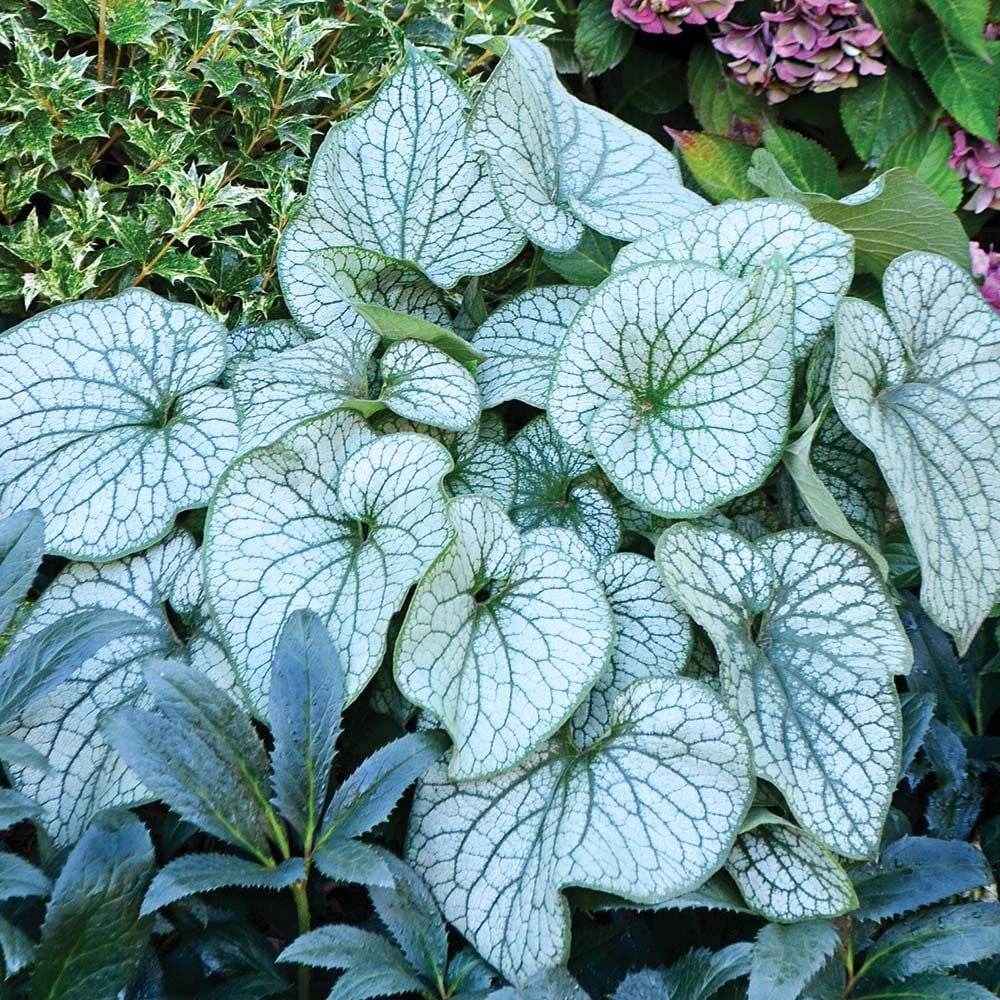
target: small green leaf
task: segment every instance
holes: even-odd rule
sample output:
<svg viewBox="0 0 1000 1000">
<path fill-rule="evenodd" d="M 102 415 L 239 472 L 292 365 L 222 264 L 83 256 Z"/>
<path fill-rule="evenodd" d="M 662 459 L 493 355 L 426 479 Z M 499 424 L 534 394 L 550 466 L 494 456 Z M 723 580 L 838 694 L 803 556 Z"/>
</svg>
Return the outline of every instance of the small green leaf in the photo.
<svg viewBox="0 0 1000 1000">
<path fill-rule="evenodd" d="M 990 61 L 986 62 L 932 21 L 922 25 L 913 36 L 911 43 L 920 68 L 933 92 L 944 107 L 965 129 L 990 142 L 995 141 L 997 136 L 997 107 L 1000 102 L 1000 41 L 982 42 Z"/>
<path fill-rule="evenodd" d="M 150 838 L 142 822 L 126 813 L 108 813 L 94 822 L 70 854 L 54 886 L 36 954 L 30 993 L 32 1000 L 94 1000 L 98 997 L 115 997 L 127 986 L 137 967 L 149 935 L 151 923 L 140 918 L 140 906 L 154 869 L 154 855 Z"/>
<path fill-rule="evenodd" d="M 574 39 L 574 48 L 585 76 L 599 75 L 619 64 L 629 52 L 636 34 L 633 28 L 612 16 L 610 7 L 605 0 L 582 0 L 577 9 L 577 21 Z"/>
<path fill-rule="evenodd" d="M 292 858 L 273 868 L 266 867 L 257 862 L 225 854 L 190 854 L 173 860 L 157 873 L 144 898 L 141 912 L 145 916 L 187 897 L 229 887 L 277 890 L 284 889 L 305 878 L 305 868 L 301 858 Z"/>
<path fill-rule="evenodd" d="M 586 228 L 577 247 L 567 253 L 557 253 L 543 252 L 542 263 L 572 285 L 592 287 L 599 284 L 610 274 L 615 256 L 624 244 L 619 241 Z"/>
<path fill-rule="evenodd" d="M 697 119 L 705 131 L 720 136 L 738 136 L 745 127 L 759 122 L 763 114 L 763 101 L 750 95 L 746 87 L 741 84 L 726 70 L 724 57 L 710 44 L 699 44 L 689 53 L 687 70 L 688 97 Z"/>
<path fill-rule="evenodd" d="M 722 202 L 730 199 L 747 200 L 757 197 L 760 192 L 747 177 L 753 151 L 750 147 L 724 137 L 703 132 L 685 131 L 676 131 L 672 134 L 688 168 L 698 184 L 713 201 Z"/>
<path fill-rule="evenodd" d="M 791 130 L 775 125 L 769 121 L 764 126 L 763 137 L 765 149 L 773 155 L 791 181 L 802 190 L 817 192 L 836 198 L 842 196 L 842 186 L 837 173 L 837 164 L 832 154 L 817 142 Z"/>
<path fill-rule="evenodd" d="M 927 111 L 918 98 L 918 92 L 913 76 L 905 71 L 889 65 L 881 76 L 863 76 L 856 87 L 842 91 L 840 99 L 841 120 L 861 161 L 879 160 L 893 141 L 925 122 Z"/>
</svg>

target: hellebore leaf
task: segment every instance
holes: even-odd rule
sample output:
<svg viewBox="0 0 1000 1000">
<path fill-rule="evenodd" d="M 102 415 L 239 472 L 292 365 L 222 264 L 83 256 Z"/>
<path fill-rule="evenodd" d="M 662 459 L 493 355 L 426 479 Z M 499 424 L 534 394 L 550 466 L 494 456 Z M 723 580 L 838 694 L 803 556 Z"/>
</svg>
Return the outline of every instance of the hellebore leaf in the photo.
<svg viewBox="0 0 1000 1000">
<path fill-rule="evenodd" d="M 379 439 L 357 414 L 340 411 L 298 425 L 273 445 L 250 452 L 233 463 L 220 481 L 206 524 L 205 562 L 211 608 L 241 681 L 258 713 L 264 713 L 274 650 L 282 625 L 290 612 L 304 607 L 317 612 L 329 630 L 345 671 L 345 701 L 353 701 L 375 673 L 384 655 L 390 618 L 400 607 L 406 594 L 450 538 L 442 481 L 453 465 L 444 446 L 419 434 L 391 434 Z"/>
<path fill-rule="evenodd" d="M 832 399 L 845 426 L 873 452 L 895 499 L 922 570 L 921 600 L 931 618 L 953 636 L 962 654 L 1000 595 L 1000 374 L 1000 320 L 963 269 L 939 256 L 914 253 L 897 258 L 886 271 L 883 286 L 887 314 L 862 300 L 848 299 L 838 309 L 836 350 L 831 380 Z"/>
<path fill-rule="evenodd" d="M 750 732 L 758 774 L 781 790 L 798 822 L 830 849 L 846 857 L 865 858 L 876 850 L 897 778 L 902 740 L 901 710 L 892 677 L 909 669 L 912 653 L 898 617 L 873 567 L 855 547 L 812 530 L 787 531 L 766 537 L 754 546 L 731 530 L 680 523 L 666 530 L 657 545 L 657 562 L 672 595 L 710 637 L 719 656 L 721 690 Z"/>
<path fill-rule="evenodd" d="M 453 499 L 450 509 L 457 535 L 418 584 L 396 643 L 393 669 L 400 689 L 408 699 L 437 716 L 454 741 L 450 772 L 455 779 L 480 778 L 506 770 L 527 756 L 566 721 L 607 666 L 613 640 L 612 613 L 601 586 L 590 571 L 551 548 L 521 537 L 501 509 L 480 496 Z"/>
<path fill-rule="evenodd" d="M 553 741 L 515 769 L 485 781 L 451 783 L 442 766 L 431 770 L 416 790 L 408 842 L 408 857 L 427 882 L 445 916 L 489 963 L 518 984 L 567 958 L 569 946 L 569 906 L 559 891 L 572 885 L 613 893 L 638 902 L 653 902 L 694 889 L 719 867 L 732 845 L 752 795 L 750 749 L 739 724 L 715 693 L 699 682 L 683 678 L 661 678 L 636 682 L 617 701 L 608 737 L 582 753 L 560 741 Z"/>
<path fill-rule="evenodd" d="M 41 562 L 44 549 L 44 525 L 40 512 L 36 509 L 26 509 L 0 521 L 0 634 L 11 624 L 27 594 Z"/>
<path fill-rule="evenodd" d="M 517 399 L 541 409 L 546 407 L 548 388 L 558 349 L 568 325 L 592 289 L 573 286 L 547 286 L 526 291 L 502 305 L 481 324 L 472 339 L 472 344 L 485 355 L 476 372 L 484 408 L 491 408 L 509 400 Z"/>
<path fill-rule="evenodd" d="M 545 527 L 564 527 L 576 532 L 584 543 L 600 558 L 616 552 L 621 542 L 621 530 L 618 515 L 610 498 L 588 479 L 598 469 L 594 460 L 564 443 L 553 431 L 544 414 L 528 424 L 511 440 L 509 448 L 517 467 L 516 487 L 511 513 L 513 522 L 523 530 Z"/>
<path fill-rule="evenodd" d="M 533 242 L 549 252 L 564 253 L 576 248 L 586 228 L 630 242 L 707 205 L 703 199 L 682 186 L 678 165 L 668 150 L 654 139 L 600 109 L 584 103 L 569 94 L 559 82 L 549 51 L 541 44 L 522 37 L 492 39 L 487 46 L 504 54 L 477 99 L 469 122 L 468 137 L 469 146 L 486 154 L 492 184 L 508 218 Z"/>
<path fill-rule="evenodd" d="M 278 273 L 291 315 L 315 334 L 342 333 L 364 328 L 364 321 L 352 312 L 352 300 L 386 306 L 436 322 L 444 315 L 440 296 L 429 282 L 449 289 L 463 276 L 490 273 L 510 261 L 523 246 L 523 236 L 503 218 L 481 161 L 463 142 L 468 102 L 456 84 L 414 47 L 407 46 L 404 60 L 363 112 L 329 132 L 313 163 L 305 202 L 283 235 L 278 257 Z"/>
<path fill-rule="evenodd" d="M 549 418 L 558 434 L 571 446 L 591 452 L 614 484 L 631 502 L 668 517 L 697 515 L 758 486 L 782 456 L 788 429 L 788 409 L 793 377 L 792 332 L 793 285 L 787 268 L 771 262 L 751 281 L 730 277 L 713 268 L 691 263 L 639 265 L 612 276 L 591 294 L 569 327 L 558 356 L 549 393 Z"/>
<path fill-rule="evenodd" d="M 702 210 L 623 249 L 615 260 L 614 271 L 638 264 L 692 261 L 712 266 L 734 277 L 751 278 L 778 253 L 789 268 L 795 288 L 794 351 L 797 361 L 807 356 L 823 329 L 831 325 L 837 304 L 844 297 L 853 277 L 853 238 L 831 225 L 815 221 L 801 205 L 763 198 L 748 202 L 730 202 Z"/>
<path fill-rule="evenodd" d="M 73 559 L 106 561 L 142 550 L 165 536 L 179 511 L 206 505 L 217 479 L 236 450 L 236 418 L 230 392 L 213 384 L 222 376 L 225 360 L 225 328 L 193 306 L 169 302 L 143 289 L 133 289 L 111 299 L 64 304 L 31 318 L 0 336 L 0 366 L 5 374 L 0 392 L 0 506 L 11 511 L 38 506 L 44 518 L 47 551 Z"/>
</svg>

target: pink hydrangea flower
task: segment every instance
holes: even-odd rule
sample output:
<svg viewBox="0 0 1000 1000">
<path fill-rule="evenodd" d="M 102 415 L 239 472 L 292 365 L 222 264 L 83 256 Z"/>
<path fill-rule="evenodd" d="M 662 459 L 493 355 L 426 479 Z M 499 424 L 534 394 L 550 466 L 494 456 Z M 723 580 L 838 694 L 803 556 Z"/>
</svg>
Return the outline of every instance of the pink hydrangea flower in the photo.
<svg viewBox="0 0 1000 1000">
<path fill-rule="evenodd" d="M 984 297 L 996 311 L 1000 311 L 1000 252 L 994 251 L 992 244 L 987 251 L 978 242 L 970 242 L 970 254 L 972 262 L 972 274 L 983 279 L 980 289 Z"/>
<path fill-rule="evenodd" d="M 953 126 L 952 138 L 953 150 L 948 164 L 964 180 L 974 187 L 972 195 L 964 207 L 978 213 L 991 209 L 1000 209 L 1000 148 L 997 144 L 967 134 L 963 129 Z"/>
<path fill-rule="evenodd" d="M 881 60 L 883 34 L 869 18 L 862 4 L 851 0 L 774 0 L 774 10 L 762 12 L 758 23 L 749 26 L 724 20 L 719 25 L 722 35 L 712 41 L 718 50 L 732 59 L 727 65 L 738 80 L 755 93 L 765 93 L 769 103 L 778 103 L 801 91 L 824 92 L 857 86 L 859 75 L 883 75 L 887 69 Z"/>
<path fill-rule="evenodd" d="M 738 0 L 613 0 L 612 13 L 614 17 L 631 23 L 644 32 L 656 34 L 678 34 L 684 24 L 704 25 L 712 20 L 720 20 L 729 16 Z"/>
</svg>

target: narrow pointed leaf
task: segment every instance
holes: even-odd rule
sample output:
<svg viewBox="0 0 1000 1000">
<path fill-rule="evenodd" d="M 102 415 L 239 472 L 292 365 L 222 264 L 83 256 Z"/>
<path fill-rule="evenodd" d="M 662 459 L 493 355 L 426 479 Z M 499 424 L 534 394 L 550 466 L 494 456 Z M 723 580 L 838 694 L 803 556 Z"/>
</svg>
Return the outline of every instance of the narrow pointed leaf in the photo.
<svg viewBox="0 0 1000 1000">
<path fill-rule="evenodd" d="M 292 316 L 309 329 L 329 328 L 343 316 L 347 297 L 328 276 L 339 248 L 379 254 L 388 261 L 402 261 L 444 288 L 452 287 L 462 276 L 492 272 L 516 256 L 524 239 L 503 217 L 481 163 L 462 141 L 468 102 L 460 90 L 427 56 L 408 46 L 402 64 L 382 87 L 366 110 L 330 132 L 314 161 L 306 201 L 284 234 L 278 258 L 278 271 Z M 364 288 L 358 298 L 373 302 Z"/>
<path fill-rule="evenodd" d="M 446 918 L 503 974 L 521 984 L 540 970 L 563 961 L 568 953 L 569 909 L 559 890 L 575 884 L 649 903 L 693 889 L 720 865 L 733 842 L 751 796 L 750 751 L 737 721 L 710 690 L 694 680 L 672 678 L 636 682 L 618 701 L 609 738 L 585 754 L 551 743 L 519 767 L 487 781 L 452 784 L 439 766 L 418 787 L 411 819 L 407 856 L 427 881 Z"/>
<path fill-rule="evenodd" d="M 290 859 L 274 868 L 268 868 L 256 862 L 225 854 L 194 854 L 183 856 L 172 861 L 157 873 L 144 898 L 141 913 L 147 915 L 190 896 L 229 887 L 277 890 L 284 889 L 305 878 L 304 864 L 300 858 Z"/>
<path fill-rule="evenodd" d="M 314 853 L 314 862 L 319 871 L 328 878 L 335 881 L 372 886 L 391 887 L 395 882 L 390 866 L 390 852 L 384 848 L 347 837 L 339 837 L 334 835 L 317 847 Z"/>
<path fill-rule="evenodd" d="M 26 509 L 0 521 L 0 634 L 7 629 L 26 597 L 42 558 L 44 542 L 44 524 L 40 512 L 36 509 Z"/>
<path fill-rule="evenodd" d="M 433 713 L 455 741 L 449 771 L 456 778 L 481 777 L 503 771 L 524 758 L 566 721 L 608 664 L 613 638 L 612 613 L 600 585 L 590 572 L 555 551 L 522 538 L 498 506 L 482 498 L 454 499 L 450 511 L 458 533 L 418 585 L 395 646 L 394 673 L 401 691 L 409 700 Z"/>
<path fill-rule="evenodd" d="M 6 373 L 0 396 L 0 426 L 3 430 L 0 504 L 9 511 L 38 506 L 44 516 L 47 551 L 73 559 L 111 560 L 148 547 L 166 534 L 179 511 L 206 505 L 219 475 L 236 451 L 236 421 L 230 392 L 214 386 L 225 364 L 225 329 L 192 306 L 168 302 L 142 289 L 132 289 L 112 299 L 64 304 L 30 319 L 0 336 L 0 365 Z"/>
<path fill-rule="evenodd" d="M 322 621 L 313 612 L 298 611 L 291 614 L 283 627 L 275 650 L 269 695 L 268 716 L 274 741 L 271 763 L 275 804 L 304 840 L 310 843 L 326 801 L 337 742 L 340 734 L 343 699 L 343 674 L 338 654 Z"/>
<path fill-rule="evenodd" d="M 378 439 L 357 414 L 339 412 L 298 426 L 273 445 L 239 458 L 222 478 L 206 524 L 206 564 L 210 603 L 242 682 L 259 711 L 265 703 L 273 652 L 282 625 L 289 612 L 305 607 L 319 614 L 331 635 L 345 670 L 345 698 L 350 703 L 370 680 L 383 659 L 389 622 L 407 593 L 450 537 L 442 481 L 453 465 L 447 451 L 435 441 L 417 434 L 394 434 Z"/>
<path fill-rule="evenodd" d="M 602 737 L 610 726 L 613 704 L 621 693 L 635 681 L 649 677 L 665 677 L 680 674 L 686 665 L 692 643 L 691 625 L 688 617 L 673 601 L 657 570 L 655 562 L 636 553 L 625 552 L 612 555 L 598 566 L 596 574 L 604 589 L 614 615 L 615 639 L 610 667 L 598 680 L 572 719 L 573 735 L 578 745 L 585 746 Z"/>
<path fill-rule="evenodd" d="M 783 824 L 769 823 L 741 833 L 726 863 L 726 869 L 739 887 L 746 902 L 767 919 L 780 923 L 792 923 L 814 918 L 824 918 L 840 916 L 855 908 L 857 900 L 850 878 L 831 853 L 806 832 Z"/>
<path fill-rule="evenodd" d="M 558 349 L 568 325 L 590 293 L 590 289 L 570 285 L 543 287 L 529 290 L 511 299 L 490 315 L 473 336 L 472 345 L 486 357 L 478 367 L 476 374 L 484 410 L 514 399 L 545 410 L 549 383 Z"/>
<path fill-rule="evenodd" d="M 559 83 L 551 56 L 543 45 L 523 37 L 492 40 L 489 46 L 504 53 L 478 98 L 470 120 L 468 137 L 472 148 L 486 153 L 491 180 L 508 217 L 537 245 L 556 253 L 570 251 L 580 242 L 585 226 L 611 237 L 632 241 L 705 205 L 703 199 L 682 187 L 679 169 L 672 155 L 653 139 L 603 111 L 571 96 Z"/>
<path fill-rule="evenodd" d="M 1000 595 L 1000 471 L 996 460 L 1000 445 L 1000 321 L 964 270 L 944 259 L 926 253 L 902 257 L 886 271 L 883 288 L 888 315 L 861 300 L 849 299 L 838 308 L 837 347 L 831 382 L 832 398 L 845 425 L 874 453 L 899 508 L 922 569 L 921 601 L 933 619 L 953 635 L 961 654 Z"/>
<path fill-rule="evenodd" d="M 823 329 L 832 323 L 835 308 L 847 291 L 853 276 L 853 239 L 833 226 L 813 220 L 800 205 L 775 200 L 759 199 L 748 202 L 732 202 L 705 209 L 623 249 L 614 262 L 615 272 L 636 264 L 694 261 L 714 267 L 734 277 L 751 278 L 777 254 L 787 263 L 795 287 L 794 352 L 798 361 L 807 356 Z"/>
<path fill-rule="evenodd" d="M 908 671 L 912 654 L 896 613 L 874 569 L 855 547 L 813 531 L 788 531 L 766 537 L 755 546 L 729 530 L 678 524 L 664 532 L 657 547 L 657 563 L 675 599 L 708 634 L 719 656 L 721 688 L 751 734 L 758 774 L 778 786 L 799 823 L 837 854 L 865 858 L 876 850 L 898 773 L 902 737 L 900 707 L 891 675 Z"/>
<path fill-rule="evenodd" d="M 115 997 L 125 988 L 135 972 L 149 936 L 150 923 L 140 918 L 140 904 L 153 873 L 154 857 L 151 841 L 143 824 L 127 813 L 110 813 L 94 823 L 73 849 L 55 884 L 37 947 L 31 985 L 31 1000 L 89 1000 L 99 997 Z"/>
<path fill-rule="evenodd" d="M 360 836 L 387 819 L 403 794 L 443 752 L 446 743 L 438 731 L 407 734 L 383 746 L 369 757 L 340 785 L 332 798 L 324 819 L 320 837 L 321 844 L 334 836 L 340 839 Z"/>
<path fill-rule="evenodd" d="M 573 447 L 591 452 L 614 484 L 631 502 L 665 516 L 689 516 L 704 512 L 759 485 L 779 459 L 785 443 L 792 378 L 792 311 L 794 292 L 788 269 L 769 265 L 751 283 L 698 264 L 646 264 L 613 275 L 590 296 L 569 327 L 558 356 L 549 395 L 549 417 L 556 431 Z"/>
</svg>

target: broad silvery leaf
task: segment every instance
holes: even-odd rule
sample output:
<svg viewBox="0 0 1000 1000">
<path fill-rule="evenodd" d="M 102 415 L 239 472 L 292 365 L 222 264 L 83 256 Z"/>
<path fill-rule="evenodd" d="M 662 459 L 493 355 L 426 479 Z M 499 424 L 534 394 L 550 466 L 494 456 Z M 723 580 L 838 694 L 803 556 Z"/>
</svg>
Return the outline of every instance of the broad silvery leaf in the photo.
<svg viewBox="0 0 1000 1000">
<path fill-rule="evenodd" d="M 589 548 L 602 558 L 618 550 L 621 540 L 621 530 L 618 515 L 610 498 L 592 482 L 597 466 L 593 459 L 566 444 L 554 432 L 544 414 L 528 424 L 510 442 L 510 451 L 515 460 L 517 472 L 516 489 L 510 515 L 517 526 L 526 530 L 542 527 L 564 527 L 576 532 Z"/>
<path fill-rule="evenodd" d="M 675 159 L 660 143 L 609 114 L 570 95 L 559 82 L 549 51 L 541 44 L 522 37 L 492 39 L 488 47 L 504 53 L 478 98 L 469 123 L 468 145 L 486 154 L 493 185 L 508 217 L 538 246 L 557 253 L 570 251 L 581 241 L 585 226 L 617 239 L 634 240 L 707 205 L 703 199 L 683 187 Z"/>
<path fill-rule="evenodd" d="M 469 103 L 457 85 L 415 48 L 407 46 L 404 60 L 364 112 L 330 131 L 314 160 L 305 202 L 283 236 L 278 256 L 278 271 L 288 308 L 297 321 L 317 334 L 359 324 L 350 301 L 374 302 L 437 322 L 440 300 L 426 280 L 448 289 L 464 276 L 490 273 L 510 261 L 523 246 L 523 236 L 506 221 L 494 196 L 482 162 L 468 150 L 463 140 Z"/>
<path fill-rule="evenodd" d="M 37 506 L 44 516 L 47 551 L 73 559 L 108 561 L 146 548 L 166 534 L 179 510 L 206 506 L 218 477 L 236 450 L 236 417 L 230 392 L 217 386 L 225 361 L 225 328 L 193 306 L 170 302 L 142 289 L 131 289 L 109 300 L 64 304 L 31 318 L 0 337 L 0 506 L 10 511 Z"/>
<path fill-rule="evenodd" d="M 119 708 L 149 703 L 142 667 L 150 657 L 195 658 L 195 649 L 204 650 L 208 643 L 197 631 L 184 647 L 173 630 L 165 607 L 178 581 L 197 569 L 199 558 L 191 537 L 179 532 L 142 555 L 101 565 L 71 564 L 47 588 L 19 632 L 13 652 L 55 622 L 101 607 L 135 616 L 137 624 L 130 634 L 114 639 L 82 660 L 77 659 L 65 680 L 27 705 L 7 732 L 27 742 L 51 763 L 45 772 L 13 767 L 10 774 L 16 787 L 43 805 L 47 828 L 57 843 L 65 844 L 77 839 L 92 816 L 101 809 L 143 801 L 148 793 L 104 739 L 102 720 Z M 221 686 L 232 685 L 231 670 L 226 659 L 197 658 Z"/>
<path fill-rule="evenodd" d="M 951 634 L 963 653 L 1000 593 L 1000 333 L 1000 321 L 963 268 L 941 257 L 913 252 L 898 258 L 885 271 L 883 290 L 887 314 L 863 301 L 848 298 L 838 309 L 836 323 L 837 342 L 831 382 L 832 399 L 846 427 L 874 453 L 904 521 L 922 570 L 921 600 L 931 617 Z"/>
<path fill-rule="evenodd" d="M 604 736 L 610 724 L 613 705 L 620 693 L 636 680 L 651 677 L 665 677 L 682 673 L 692 646 L 690 619 L 674 603 L 653 561 L 636 553 L 624 552 L 612 555 L 597 566 L 595 572 L 604 589 L 614 615 L 615 639 L 610 668 L 601 676 L 573 718 L 573 736 L 578 745 L 587 746 Z"/>
<path fill-rule="evenodd" d="M 487 781 L 451 783 L 442 767 L 431 771 L 418 787 L 411 818 L 407 855 L 427 881 L 446 918 L 471 941 L 481 955 L 509 978 L 522 983 L 539 971 L 564 961 L 569 951 L 569 908 L 560 891 L 574 884 L 648 903 L 694 889 L 719 867 L 731 847 L 750 800 L 752 783 L 749 745 L 737 720 L 709 688 L 683 677 L 638 681 L 617 701 L 608 737 L 583 755 L 562 741 L 553 741 L 515 769 Z"/>
<path fill-rule="evenodd" d="M 290 320 L 270 320 L 259 323 L 239 326 L 229 332 L 227 340 L 227 350 L 230 366 L 234 366 L 270 355 L 276 354 L 305 343 L 311 338 L 305 330 Z"/>
<path fill-rule="evenodd" d="M 814 918 L 824 918 L 840 916 L 855 908 L 857 900 L 850 878 L 832 854 L 807 832 L 786 823 L 766 820 L 740 834 L 726 862 L 726 869 L 733 878 L 747 903 L 767 919 L 781 923 L 792 923 Z"/>
<path fill-rule="evenodd" d="M 812 530 L 792 530 L 769 536 L 754 545 L 727 529 L 678 523 L 663 533 L 657 547 L 657 563 L 675 599 L 707 633 L 719 654 L 721 690 L 747 728 L 753 743 L 757 774 L 779 787 L 799 823 L 836 853 L 848 857 L 868 857 L 877 847 L 898 773 L 902 736 L 901 714 L 892 674 L 908 671 L 912 653 L 898 617 L 873 567 L 855 547 Z"/>
<path fill-rule="evenodd" d="M 505 431 L 500 420 L 498 436 L 491 432 L 490 421 L 484 418 L 474 430 L 462 432 L 450 432 L 392 415 L 385 414 L 376 419 L 375 426 L 380 434 L 407 432 L 423 434 L 440 442 L 450 453 L 454 466 L 444 479 L 445 485 L 451 496 L 480 495 L 493 500 L 505 510 L 509 509 L 514 499 L 517 471 L 515 461 L 504 441 Z"/>
<path fill-rule="evenodd" d="M 516 399 L 545 410 L 549 385 L 557 351 L 567 327 L 590 292 L 591 288 L 563 285 L 531 289 L 513 298 L 494 312 L 480 325 L 471 342 L 485 357 L 478 367 L 476 374 L 484 408 L 490 408 L 507 401 Z"/>
<path fill-rule="evenodd" d="M 38 509 L 27 509 L 0 521 L 0 633 L 6 630 L 11 623 L 27 595 L 35 574 L 41 562 L 44 545 L 44 525 Z"/>
<path fill-rule="evenodd" d="M 367 416 L 386 408 L 402 416 L 448 430 L 474 429 L 479 413 L 479 393 L 472 375 L 458 362 L 431 344 L 410 340 L 392 344 L 377 363 L 373 355 L 380 341 L 375 331 L 361 331 L 352 341 L 333 336 L 316 339 L 281 353 L 238 365 L 232 377 L 233 392 L 240 417 L 240 452 L 271 443 L 300 422 L 346 407 Z"/>
<path fill-rule="evenodd" d="M 508 769 L 529 754 L 567 720 L 607 665 L 613 641 L 612 614 L 601 585 L 590 572 L 551 548 L 521 537 L 501 508 L 484 498 L 464 497 L 453 500 L 450 509 L 457 535 L 418 584 L 395 646 L 394 669 L 397 685 L 408 699 L 437 716 L 455 741 L 449 771 L 457 779 L 487 776 Z"/>
<path fill-rule="evenodd" d="M 145 826 L 131 814 L 115 812 L 98 818 L 73 848 L 55 884 L 36 952 L 31 985 L 31 1000 L 93 1000 L 98 997 L 119 997 L 132 978 L 149 937 L 151 922 L 140 918 L 140 905 L 156 864 L 152 844 Z"/>
<path fill-rule="evenodd" d="M 834 226 L 815 221 L 802 206 L 790 202 L 763 199 L 746 202 L 730 202 L 705 209 L 623 249 L 615 260 L 615 271 L 641 263 L 653 263 L 694 261 L 715 267 L 733 276 L 751 278 L 777 254 L 786 262 L 795 285 L 794 352 L 797 361 L 806 357 L 823 329 L 832 325 L 835 308 L 846 292 L 853 276 L 853 239 Z"/>
<path fill-rule="evenodd" d="M 794 290 L 788 270 L 775 261 L 747 281 L 698 264 L 643 264 L 612 276 L 590 295 L 569 327 L 559 353 L 549 392 L 549 417 L 556 431 L 573 447 L 591 452 L 615 486 L 630 500 L 665 517 L 700 514 L 759 485 L 780 458 L 788 431 L 788 409 L 793 377 L 792 316 Z"/>
<path fill-rule="evenodd" d="M 281 631 L 275 651 L 269 693 L 268 715 L 274 742 L 271 761 L 274 802 L 299 834 L 309 849 L 326 801 L 337 742 L 340 735 L 343 700 L 343 672 L 337 652 L 323 623 L 314 612 L 296 611 L 289 616 Z"/>
<path fill-rule="evenodd" d="M 205 561 L 210 605 L 242 682 L 258 712 L 264 713 L 272 658 L 281 627 L 290 612 L 304 607 L 317 612 L 329 630 L 345 670 L 345 699 L 352 702 L 375 673 L 384 655 L 389 621 L 402 604 L 405 595 L 450 538 L 442 481 L 453 465 L 445 447 L 423 435 L 395 433 L 378 439 L 358 414 L 340 411 L 296 426 L 273 445 L 250 452 L 233 463 L 221 480 L 206 523 Z"/>
</svg>

